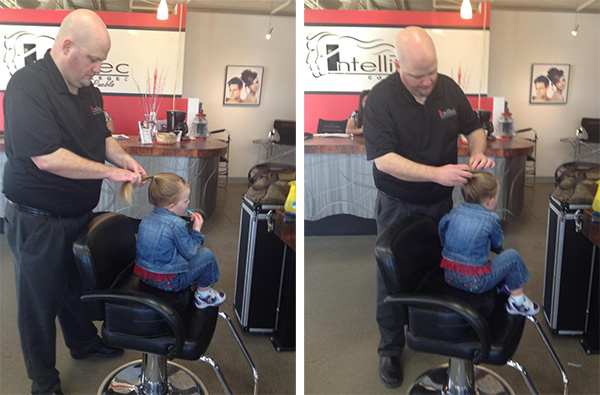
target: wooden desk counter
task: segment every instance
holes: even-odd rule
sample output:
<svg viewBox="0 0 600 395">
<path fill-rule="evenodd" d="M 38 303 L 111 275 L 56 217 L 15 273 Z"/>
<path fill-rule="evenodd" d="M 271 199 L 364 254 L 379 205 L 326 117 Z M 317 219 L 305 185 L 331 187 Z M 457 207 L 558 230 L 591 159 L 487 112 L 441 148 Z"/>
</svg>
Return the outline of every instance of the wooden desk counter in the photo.
<svg viewBox="0 0 600 395">
<path fill-rule="evenodd" d="M 354 136 L 354 138 L 332 137 L 315 137 L 305 140 L 304 145 L 304 150 L 305 154 L 366 154 L 365 142 L 363 136 Z M 488 140 L 488 147 L 485 155 L 493 157 L 508 157 L 523 156 L 533 153 L 534 143 L 526 139 L 514 138 L 515 139 L 497 140 Z M 468 156 L 469 153 L 467 144 L 457 143 L 458 156 Z"/>
<path fill-rule="evenodd" d="M 354 138 L 336 137 L 315 137 L 304 140 L 305 166 L 305 221 L 315 221 L 331 216 L 345 214 L 368 219 L 375 218 L 374 210 L 377 191 L 374 185 L 372 173 L 372 161 L 367 161 L 363 136 L 354 136 Z M 526 156 L 533 152 L 534 144 L 526 139 L 515 138 L 511 139 L 488 140 L 486 155 L 493 158 L 496 166 L 493 172 L 500 181 L 501 187 L 498 206 L 496 212 L 502 220 L 509 220 L 521 213 L 523 205 Z M 468 163 L 468 145 L 457 142 L 458 163 Z M 462 202 L 460 188 L 456 187 L 452 193 L 455 204 Z"/>
<path fill-rule="evenodd" d="M 193 140 L 177 143 L 172 145 L 152 144 L 142 144 L 137 137 L 131 137 L 127 140 L 117 140 L 127 153 L 131 155 L 150 156 L 192 157 L 212 157 L 226 154 L 227 144 L 220 140 L 206 139 L 208 140 Z"/>
<path fill-rule="evenodd" d="M 171 145 L 151 144 L 141 144 L 137 135 L 128 139 L 116 140 L 149 174 L 168 172 L 176 173 L 185 179 L 191 185 L 190 204 L 190 210 L 203 212 L 208 219 L 215 210 L 218 178 L 218 168 L 220 156 L 226 154 L 227 144 L 220 140 L 214 139 L 185 141 Z M 118 201 L 117 196 L 120 188 L 119 184 L 104 180 L 102 186 L 100 200 L 94 211 L 106 211 L 119 212 L 134 218 L 140 219 L 152 209 L 147 200 L 147 188 L 134 188 L 132 205 L 126 205 Z M 4 138 L 0 138 L 0 184 L 6 158 L 4 151 Z M 5 200 L 4 196 L 0 194 L 0 217 L 4 217 Z"/>
<path fill-rule="evenodd" d="M 366 154 L 365 142 L 363 136 L 354 136 L 354 138 L 336 137 L 315 137 L 304 140 L 304 154 Z"/>
<path fill-rule="evenodd" d="M 152 144 L 142 144 L 137 136 L 130 136 L 130 139 L 120 139 L 116 140 L 124 149 L 129 155 L 152 156 L 192 157 L 207 157 L 220 156 L 226 154 L 227 144 L 220 140 L 214 140 L 210 139 L 204 140 L 193 140 L 181 142 L 172 145 Z M 0 153 L 5 151 L 3 136 L 0 139 Z"/>
</svg>

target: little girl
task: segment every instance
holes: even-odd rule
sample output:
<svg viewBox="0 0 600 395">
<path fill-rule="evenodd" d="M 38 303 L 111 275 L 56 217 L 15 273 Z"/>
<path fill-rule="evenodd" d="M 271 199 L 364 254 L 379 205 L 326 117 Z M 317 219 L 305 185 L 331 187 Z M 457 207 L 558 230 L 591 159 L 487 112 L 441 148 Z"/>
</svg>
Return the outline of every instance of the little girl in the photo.
<svg viewBox="0 0 600 395">
<path fill-rule="evenodd" d="M 134 273 L 138 274 L 143 282 L 166 291 L 179 291 L 195 283 L 197 284 L 194 297 L 196 307 L 201 309 L 222 304 L 226 298 L 225 293 L 216 291 L 211 287 L 219 278 L 220 274 L 214 254 L 206 247 L 202 248 L 204 237 L 200 232 L 203 224 L 203 217 L 198 213 L 191 213 L 192 230 L 188 232 L 187 223 L 181 216 L 192 211 L 187 210 L 190 194 L 190 187 L 182 177 L 172 173 L 163 173 L 148 177 L 150 181 L 148 192 L 149 201 L 153 206 L 153 211 L 144 217 L 139 226 L 136 248 L 137 255 Z"/>
<path fill-rule="evenodd" d="M 503 237 L 499 216 L 494 211 L 498 201 L 499 183 L 495 176 L 488 172 L 476 172 L 461 189 L 465 202 L 451 211 L 442 218 L 439 225 L 439 234 L 443 246 L 441 267 L 445 269 L 445 279 L 448 284 L 457 288 L 480 294 L 491 289 L 504 280 L 504 286 L 510 295 L 505 307 L 508 313 L 533 316 L 539 312 L 539 306 L 524 295 L 523 288 L 530 278 L 528 269 L 517 251 L 512 249 L 502 251 Z M 489 261 L 490 250 L 499 254 Z"/>
</svg>

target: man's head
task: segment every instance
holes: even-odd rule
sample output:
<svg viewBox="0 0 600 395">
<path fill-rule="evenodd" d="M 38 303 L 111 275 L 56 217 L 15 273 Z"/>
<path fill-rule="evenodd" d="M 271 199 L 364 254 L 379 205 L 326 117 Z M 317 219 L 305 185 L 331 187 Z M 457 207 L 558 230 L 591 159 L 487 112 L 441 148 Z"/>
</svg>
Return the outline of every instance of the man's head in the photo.
<svg viewBox="0 0 600 395">
<path fill-rule="evenodd" d="M 549 80 L 545 76 L 541 75 L 534 80 L 534 83 L 536 91 L 536 96 L 537 98 L 546 99 L 547 97 L 547 89 L 549 85 Z"/>
<path fill-rule="evenodd" d="M 395 65 L 402 81 L 408 90 L 417 100 L 424 99 L 431 94 L 437 80 L 438 75 L 437 70 L 437 57 L 433 41 L 423 28 L 414 26 L 410 26 L 401 31 L 397 36 L 395 41 L 396 51 L 396 58 Z"/>
<path fill-rule="evenodd" d="M 230 96 L 230 100 L 233 101 L 238 101 L 240 100 L 240 96 L 243 85 L 243 83 L 241 79 L 237 77 L 234 77 L 228 81 L 228 84 Z"/>
<path fill-rule="evenodd" d="M 51 55 L 65 81 L 70 92 L 76 95 L 79 88 L 90 86 L 93 76 L 99 73 L 101 64 L 107 57 L 110 47 L 110 37 L 107 29 L 101 18 L 91 10 L 79 9 L 68 14 L 63 20 L 51 51 Z"/>
</svg>

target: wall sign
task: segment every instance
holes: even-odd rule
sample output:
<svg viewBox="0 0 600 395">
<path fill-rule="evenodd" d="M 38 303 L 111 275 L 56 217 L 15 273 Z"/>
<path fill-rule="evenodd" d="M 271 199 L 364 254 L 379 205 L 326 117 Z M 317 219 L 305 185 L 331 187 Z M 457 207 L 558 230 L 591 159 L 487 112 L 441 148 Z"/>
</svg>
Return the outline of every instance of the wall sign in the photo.
<svg viewBox="0 0 600 395">
<path fill-rule="evenodd" d="M 181 40 L 185 43 L 185 32 L 135 29 L 116 29 L 108 28 L 112 44 L 108 57 L 102 64 L 100 74 L 93 78 L 94 86 L 100 88 L 103 93 L 139 94 L 133 79 L 135 78 L 141 86 L 145 86 L 148 68 L 154 70 L 155 66 L 166 75 L 163 94 L 173 94 L 174 88 L 177 95 L 181 95 L 183 82 L 183 63 L 184 51 L 179 52 L 177 47 L 178 35 L 182 34 Z M 57 26 L 13 25 L 0 25 L 0 39 L 4 42 L 0 47 L 0 91 L 4 91 L 9 80 L 16 71 L 26 65 L 44 57 L 47 50 L 51 48 L 59 28 Z M 178 71 L 177 69 L 177 56 L 181 56 Z M 176 72 L 180 77 L 175 88 Z"/>
<path fill-rule="evenodd" d="M 304 26 L 306 46 L 303 68 L 304 92 L 356 92 L 368 89 L 390 74 L 396 71 L 394 64 L 396 59 L 394 45 L 396 35 L 403 29 L 398 27 L 326 26 Z M 487 94 L 487 77 L 488 71 L 487 62 L 482 63 L 482 59 L 489 59 L 489 30 L 424 28 L 435 43 L 438 59 L 438 71 L 449 76 L 455 80 L 466 94 L 479 94 L 481 78 L 481 94 Z"/>
</svg>

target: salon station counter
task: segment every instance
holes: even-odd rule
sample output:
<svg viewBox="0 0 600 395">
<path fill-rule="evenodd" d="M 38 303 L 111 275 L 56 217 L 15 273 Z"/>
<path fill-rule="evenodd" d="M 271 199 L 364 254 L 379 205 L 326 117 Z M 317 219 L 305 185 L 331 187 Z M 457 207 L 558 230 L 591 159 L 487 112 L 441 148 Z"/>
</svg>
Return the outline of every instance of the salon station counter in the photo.
<svg viewBox="0 0 600 395">
<path fill-rule="evenodd" d="M 374 185 L 372 173 L 373 161 L 367 161 L 363 136 L 354 136 L 354 138 L 334 137 L 315 137 L 305 140 L 304 148 L 305 190 L 305 221 L 319 221 L 332 216 L 349 215 L 363 219 L 375 219 L 375 203 L 377 191 Z M 525 181 L 525 163 L 527 155 L 533 152 L 533 143 L 522 139 L 514 138 L 506 140 L 489 140 L 486 154 L 493 159 L 496 165 L 493 171 L 500 181 L 499 201 L 496 212 L 502 220 L 508 221 L 522 212 Z M 458 163 L 468 163 L 468 146 L 460 142 L 457 146 L 458 152 Z M 463 200 L 458 187 L 453 192 L 454 205 L 458 204 Z M 304 227 L 310 232 L 310 223 Z"/>
<path fill-rule="evenodd" d="M 218 169 L 220 156 L 226 153 L 226 143 L 216 139 L 198 140 L 187 141 L 170 145 L 148 144 L 141 144 L 136 136 L 131 136 L 130 139 L 116 141 L 150 174 L 169 172 L 175 173 L 187 180 L 191 187 L 190 210 L 203 212 L 206 218 L 210 217 L 215 210 L 218 178 Z M 132 204 L 130 205 L 119 202 L 118 195 L 121 184 L 103 180 L 100 200 L 94 211 L 105 211 L 118 212 L 133 218 L 142 219 L 152 208 L 147 199 L 147 187 L 134 188 Z M 0 188 L 2 184 L 2 175 L 6 158 L 4 151 L 4 140 L 0 138 Z M 0 217 L 4 217 L 4 210 L 6 202 L 4 195 L 0 195 Z"/>
</svg>

